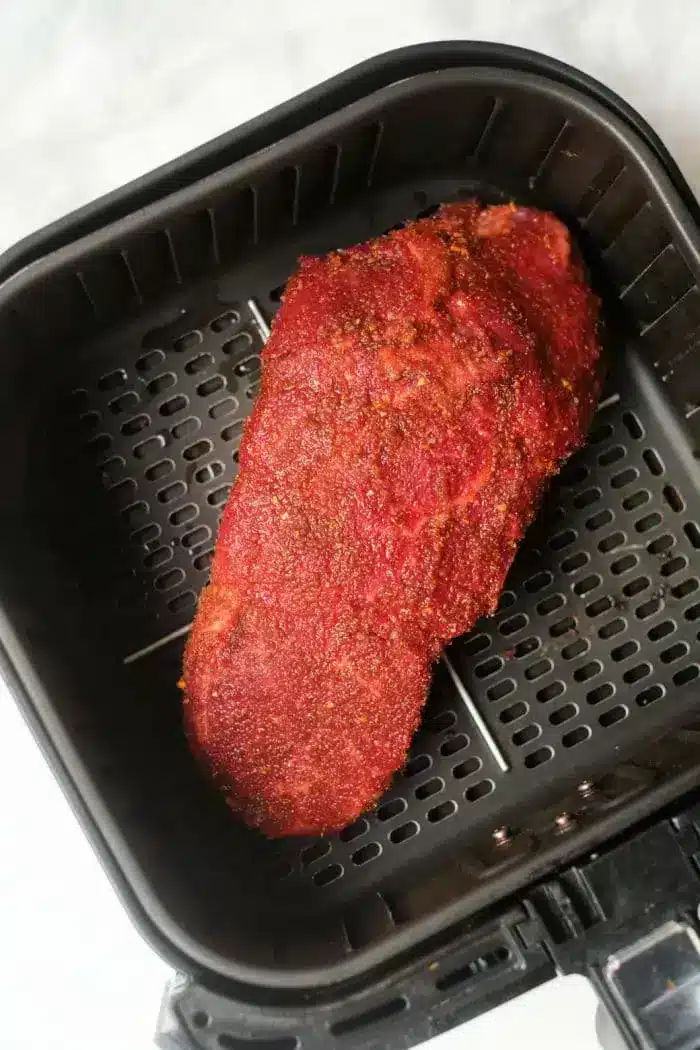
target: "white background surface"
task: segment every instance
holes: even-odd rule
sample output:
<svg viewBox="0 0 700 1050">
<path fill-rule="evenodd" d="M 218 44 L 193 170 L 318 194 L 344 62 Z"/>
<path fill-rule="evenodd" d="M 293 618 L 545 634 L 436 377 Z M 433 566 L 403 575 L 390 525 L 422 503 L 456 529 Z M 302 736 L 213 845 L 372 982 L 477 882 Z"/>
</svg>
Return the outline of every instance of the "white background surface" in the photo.
<svg viewBox="0 0 700 1050">
<path fill-rule="evenodd" d="M 49 221 L 360 60 L 381 51 L 422 40 L 461 38 L 498 40 L 546 51 L 593 74 L 623 95 L 651 121 L 669 146 L 694 189 L 700 188 L 700 6 L 692 0 L 478 0 L 149 0 L 5 0 L 0 9 L 0 249 Z M 6 691 L 0 686 L 0 1047 L 11 1050 L 148 1050 L 167 968 L 142 941 L 126 917 Z M 585 980 L 558 981 L 429 1044 L 432 1050 L 496 1050 L 511 1041 L 522 1048 L 593 1050 L 593 995 Z"/>
</svg>

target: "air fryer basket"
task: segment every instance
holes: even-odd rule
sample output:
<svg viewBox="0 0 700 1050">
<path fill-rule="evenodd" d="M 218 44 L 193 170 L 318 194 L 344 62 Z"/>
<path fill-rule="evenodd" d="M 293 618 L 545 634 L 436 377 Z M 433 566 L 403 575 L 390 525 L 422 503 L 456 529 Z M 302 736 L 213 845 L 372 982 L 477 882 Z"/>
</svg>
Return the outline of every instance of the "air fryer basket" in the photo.
<svg viewBox="0 0 700 1050">
<path fill-rule="evenodd" d="M 700 481 L 691 432 L 700 417 L 696 346 L 700 315 L 698 233 L 670 178 L 648 145 L 619 116 L 573 86 L 504 64 L 424 73 L 393 82 L 241 160 L 183 186 L 170 174 L 172 192 L 38 256 L 0 285 L 2 435 L 6 450 L 0 628 L 7 674 L 130 906 L 161 950 L 187 970 L 285 994 L 357 980 L 624 827 L 696 782 L 700 756 L 682 727 L 698 713 Z M 197 771 L 183 739 L 177 682 L 183 638 L 210 563 L 218 516 L 237 471 L 237 445 L 258 384 L 262 338 L 255 307 L 270 320 L 297 257 L 374 236 L 445 201 L 473 195 L 493 201 L 513 199 L 552 209 L 572 225 L 607 310 L 610 376 L 588 446 L 563 470 L 518 556 L 497 614 L 450 647 L 450 661 L 496 742 L 498 758 L 468 713 L 454 680 L 441 665 L 409 761 L 377 810 L 334 837 L 273 843 L 239 825 Z"/>
</svg>

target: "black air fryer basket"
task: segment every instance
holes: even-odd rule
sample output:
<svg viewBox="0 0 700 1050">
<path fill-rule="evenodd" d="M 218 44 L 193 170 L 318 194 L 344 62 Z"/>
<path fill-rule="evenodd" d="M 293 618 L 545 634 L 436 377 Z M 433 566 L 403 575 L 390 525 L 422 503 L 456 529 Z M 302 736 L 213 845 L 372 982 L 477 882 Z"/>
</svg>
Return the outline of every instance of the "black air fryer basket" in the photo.
<svg viewBox="0 0 700 1050">
<path fill-rule="evenodd" d="M 621 101 L 574 71 L 537 55 L 497 46 L 453 43 L 410 48 L 367 63 L 33 236 L 0 259 L 0 426 L 6 450 L 0 600 L 2 671 L 143 934 L 181 971 L 162 1009 L 161 1046 L 280 1050 L 410 1046 L 562 970 L 589 973 L 628 1041 L 662 1042 L 699 969 L 693 911 L 700 896 L 694 859 L 700 849 L 691 792 L 700 778 L 700 465 L 694 455 L 700 432 L 700 239 L 695 202 L 656 136 Z M 609 379 L 587 446 L 557 478 L 511 572 L 497 615 L 452 645 L 440 668 L 407 765 L 377 808 L 336 836 L 274 843 L 240 825 L 197 771 L 184 741 L 177 683 L 184 635 L 208 572 L 219 514 L 237 471 L 237 446 L 258 385 L 260 347 L 297 256 L 364 240 L 453 199 L 473 196 L 551 208 L 573 229 L 606 309 Z M 660 971 L 670 982 L 660 997 L 649 975 Z"/>
</svg>

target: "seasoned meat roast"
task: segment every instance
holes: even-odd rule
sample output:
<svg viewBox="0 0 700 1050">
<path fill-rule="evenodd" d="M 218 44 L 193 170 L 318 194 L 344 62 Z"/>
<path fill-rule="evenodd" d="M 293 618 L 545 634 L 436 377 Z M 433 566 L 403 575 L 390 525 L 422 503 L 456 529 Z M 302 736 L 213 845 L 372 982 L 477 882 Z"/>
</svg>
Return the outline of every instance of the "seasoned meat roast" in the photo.
<svg viewBox="0 0 700 1050">
<path fill-rule="evenodd" d="M 427 695 L 433 663 L 446 643 L 494 610 L 517 547 L 537 509 L 545 484 L 584 438 L 599 394 L 598 302 L 587 285 L 566 228 L 550 214 L 512 205 L 483 207 L 474 201 L 443 206 L 435 215 L 362 245 L 302 261 L 286 292 L 263 356 L 262 388 L 240 447 L 240 472 L 225 508 L 209 585 L 203 593 L 186 649 L 183 682 L 186 726 L 191 745 L 239 815 L 271 836 L 319 834 L 342 828 L 375 803 L 404 762 Z"/>
</svg>

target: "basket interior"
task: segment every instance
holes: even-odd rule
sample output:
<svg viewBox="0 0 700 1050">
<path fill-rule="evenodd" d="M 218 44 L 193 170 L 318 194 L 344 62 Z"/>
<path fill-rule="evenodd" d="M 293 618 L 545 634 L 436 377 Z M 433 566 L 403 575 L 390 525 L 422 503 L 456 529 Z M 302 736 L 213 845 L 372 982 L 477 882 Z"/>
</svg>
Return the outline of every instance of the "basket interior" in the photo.
<svg viewBox="0 0 700 1050">
<path fill-rule="evenodd" d="M 700 371 L 694 364 L 700 307 L 695 268 L 668 204 L 614 131 L 533 76 L 516 85 L 480 73 L 420 77 L 325 121 L 242 171 L 239 166 L 28 271 L 5 291 L 0 313 L 3 341 L 0 425 L 9 455 L 0 597 L 18 649 L 31 660 L 35 700 L 68 758 L 64 760 L 142 906 L 161 915 L 166 938 L 188 942 L 192 954 L 231 975 L 239 965 L 283 973 L 335 967 L 423 917 L 487 885 L 495 900 L 501 874 L 545 847 L 556 852 L 557 814 L 590 821 L 697 761 L 670 731 L 697 710 L 699 601 L 700 485 L 689 432 L 699 419 Z M 240 825 L 198 772 L 183 739 L 177 682 L 184 634 L 209 568 L 219 515 L 237 472 L 237 446 L 259 384 L 261 337 L 249 300 L 270 320 L 297 257 L 375 236 L 446 201 L 471 196 L 536 204 L 557 211 L 575 230 L 611 320 L 609 383 L 586 447 L 555 482 L 516 560 L 497 614 L 451 646 L 448 655 L 459 684 L 441 663 L 408 763 L 376 810 L 336 836 L 272 843 Z M 466 710 L 461 688 L 473 698 L 499 750 L 499 761 Z"/>
</svg>

